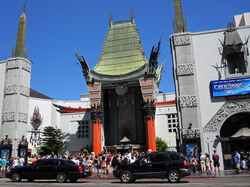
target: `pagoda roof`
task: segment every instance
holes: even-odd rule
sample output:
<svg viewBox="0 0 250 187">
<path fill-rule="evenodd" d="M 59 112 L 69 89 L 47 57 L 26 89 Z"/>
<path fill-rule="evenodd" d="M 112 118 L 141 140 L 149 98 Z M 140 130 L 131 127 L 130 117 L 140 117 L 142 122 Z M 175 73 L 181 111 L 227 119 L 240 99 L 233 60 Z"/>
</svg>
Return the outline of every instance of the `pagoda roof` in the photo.
<svg viewBox="0 0 250 187">
<path fill-rule="evenodd" d="M 97 74 L 108 76 L 119 76 L 128 74 L 136 71 L 140 69 L 148 63 L 144 55 L 142 48 L 141 42 L 139 38 L 139 34 L 133 19 L 129 20 L 124 20 L 116 22 L 110 24 L 109 28 L 106 34 L 106 37 L 101 56 L 97 64 L 92 70 Z"/>
</svg>

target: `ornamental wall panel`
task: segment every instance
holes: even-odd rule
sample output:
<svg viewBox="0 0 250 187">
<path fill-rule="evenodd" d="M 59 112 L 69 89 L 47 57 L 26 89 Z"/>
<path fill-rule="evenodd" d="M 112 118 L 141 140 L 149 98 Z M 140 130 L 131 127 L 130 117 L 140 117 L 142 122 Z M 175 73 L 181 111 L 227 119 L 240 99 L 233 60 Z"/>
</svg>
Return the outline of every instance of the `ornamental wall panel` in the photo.
<svg viewBox="0 0 250 187">
<path fill-rule="evenodd" d="M 227 119 L 231 116 L 237 113 L 244 112 L 250 112 L 250 100 L 243 100 L 245 101 L 232 102 L 228 102 L 224 104 L 221 108 L 208 123 L 204 128 L 204 130 L 208 132 L 219 131 L 221 127 L 225 121 Z"/>
<path fill-rule="evenodd" d="M 191 43 L 191 39 L 190 35 L 178 35 L 174 37 L 174 45 L 177 46 L 190 45 Z"/>
<path fill-rule="evenodd" d="M 181 108 L 197 107 L 198 103 L 197 98 L 196 96 L 192 96 L 188 95 L 190 96 L 180 96 L 179 99 L 179 103 Z"/>
<path fill-rule="evenodd" d="M 179 64 L 181 65 L 177 65 L 176 70 L 177 76 L 183 76 L 190 75 L 194 75 L 194 64 Z"/>
</svg>

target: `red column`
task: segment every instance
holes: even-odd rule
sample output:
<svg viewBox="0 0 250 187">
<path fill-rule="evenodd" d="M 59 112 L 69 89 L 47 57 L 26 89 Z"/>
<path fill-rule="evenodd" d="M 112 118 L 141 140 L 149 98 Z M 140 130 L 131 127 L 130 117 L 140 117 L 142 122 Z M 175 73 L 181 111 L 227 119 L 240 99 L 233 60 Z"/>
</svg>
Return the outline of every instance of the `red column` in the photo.
<svg viewBox="0 0 250 187">
<path fill-rule="evenodd" d="M 97 120 L 92 120 L 92 141 L 93 151 L 95 154 L 96 155 L 100 154 L 101 152 L 101 147 L 102 149 L 101 142 L 101 124 L 100 120 L 99 120 L 95 119 Z"/>
<path fill-rule="evenodd" d="M 151 115 L 150 117 L 146 117 L 146 136 L 147 150 L 150 149 L 153 151 L 156 151 L 156 143 L 155 128 L 155 122 L 153 117 Z"/>
</svg>

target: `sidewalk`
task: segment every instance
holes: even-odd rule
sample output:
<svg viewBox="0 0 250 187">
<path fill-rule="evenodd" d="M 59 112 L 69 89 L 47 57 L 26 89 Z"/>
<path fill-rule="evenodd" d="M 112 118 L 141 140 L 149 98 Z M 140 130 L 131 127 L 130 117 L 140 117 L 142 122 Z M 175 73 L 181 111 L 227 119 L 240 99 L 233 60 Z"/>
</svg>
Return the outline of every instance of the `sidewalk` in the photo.
<svg viewBox="0 0 250 187">
<path fill-rule="evenodd" d="M 250 176 L 250 171 L 242 173 L 237 173 L 236 170 L 223 170 L 225 171 L 221 171 L 219 176 L 218 172 L 216 175 L 216 177 L 214 174 L 210 175 L 206 175 L 205 173 L 198 172 L 197 174 L 193 173 L 190 174 L 192 175 L 186 177 L 189 178 L 209 178 L 224 177 L 230 177 L 234 176 L 232 177 L 243 176 Z"/>
<path fill-rule="evenodd" d="M 230 177 L 234 176 L 232 177 L 248 176 L 250 177 L 250 171 L 249 171 L 245 173 L 243 173 L 237 174 L 235 170 L 223 170 L 225 171 L 221 171 L 221 175 L 219 177 L 218 172 L 216 176 L 212 175 L 207 175 L 203 174 L 200 172 L 199 172 L 196 174 L 192 173 L 189 177 L 188 175 L 187 178 L 208 178 L 225 177 Z M 112 173 L 111 173 L 107 175 L 103 175 L 97 176 L 94 174 L 90 177 L 87 178 L 92 179 L 115 179 L 115 178 Z"/>
</svg>

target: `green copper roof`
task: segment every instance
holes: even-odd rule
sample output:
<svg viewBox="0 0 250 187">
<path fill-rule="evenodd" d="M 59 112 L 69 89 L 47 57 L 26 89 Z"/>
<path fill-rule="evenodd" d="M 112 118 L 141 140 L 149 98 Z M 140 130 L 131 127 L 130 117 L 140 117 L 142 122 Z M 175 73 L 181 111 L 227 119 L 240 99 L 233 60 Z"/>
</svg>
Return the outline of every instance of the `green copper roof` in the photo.
<svg viewBox="0 0 250 187">
<path fill-rule="evenodd" d="M 111 23 L 107 33 L 106 32 L 106 37 L 101 56 L 97 64 L 93 69 L 96 73 L 113 76 L 126 74 L 137 70 L 143 66 L 148 63 L 144 55 L 144 54 L 136 25 L 134 23 L 133 19 L 129 20 L 125 20 Z"/>
<path fill-rule="evenodd" d="M 11 55 L 14 57 L 22 57 L 27 58 L 26 49 L 26 18 L 24 10 L 25 10 L 25 4 L 23 10 L 23 11 L 20 17 L 19 22 L 17 37 L 16 42 L 15 50 L 14 54 Z"/>
</svg>

